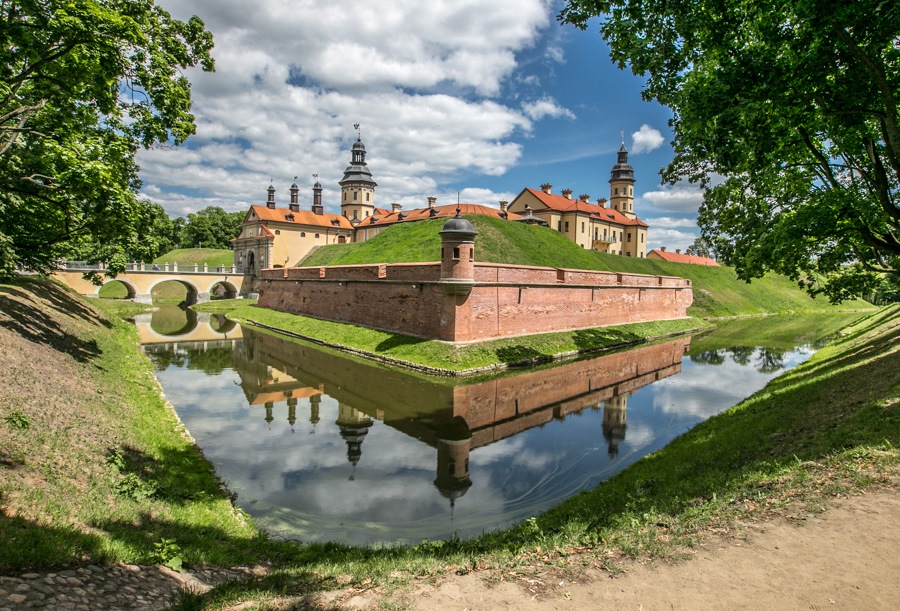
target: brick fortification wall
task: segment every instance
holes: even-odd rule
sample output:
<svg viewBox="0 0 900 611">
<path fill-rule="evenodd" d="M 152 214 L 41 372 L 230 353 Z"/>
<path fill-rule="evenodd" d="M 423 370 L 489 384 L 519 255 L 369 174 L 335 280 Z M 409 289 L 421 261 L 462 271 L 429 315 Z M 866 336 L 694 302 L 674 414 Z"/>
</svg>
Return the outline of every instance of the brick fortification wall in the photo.
<svg viewBox="0 0 900 611">
<path fill-rule="evenodd" d="M 483 263 L 475 263 L 470 284 L 448 282 L 442 275 L 441 263 L 424 263 L 271 269 L 262 271 L 259 305 L 278 310 L 349 323 L 420 337 L 457 342 L 477 341 L 497 338 L 685 317 L 687 308 L 693 301 L 690 281 L 683 278 Z"/>
</svg>

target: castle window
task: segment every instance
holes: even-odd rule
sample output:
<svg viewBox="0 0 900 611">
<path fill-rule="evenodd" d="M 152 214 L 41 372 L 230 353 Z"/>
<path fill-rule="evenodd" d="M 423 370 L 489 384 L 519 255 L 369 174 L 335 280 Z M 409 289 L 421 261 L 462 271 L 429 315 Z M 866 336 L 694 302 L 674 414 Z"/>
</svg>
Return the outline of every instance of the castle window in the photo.
<svg viewBox="0 0 900 611">
<path fill-rule="evenodd" d="M 616 195 L 620 194 L 617 192 L 619 191 L 618 188 L 615 188 L 615 190 L 614 194 Z"/>
<path fill-rule="evenodd" d="M 568 233 L 569 231 L 569 223 L 567 220 L 565 223 L 565 232 Z"/>
<path fill-rule="evenodd" d="M 584 233 L 585 231 L 585 224 L 583 221 L 581 224 L 581 232 Z"/>
<path fill-rule="evenodd" d="M 594 234 L 594 240 L 597 240 L 598 236 L 598 229 L 599 228 L 595 227 Z"/>
<path fill-rule="evenodd" d="M 460 250 L 458 247 L 454 247 L 453 250 L 453 259 L 455 260 L 459 260 L 460 256 Z"/>
<path fill-rule="evenodd" d="M 353 213 L 353 219 L 357 219 L 358 210 L 354 210 Z"/>
<path fill-rule="evenodd" d="M 345 191 L 343 194 L 343 200 L 346 201 L 347 201 L 347 194 Z"/>
<path fill-rule="evenodd" d="M 365 214 L 366 217 L 370 216 L 369 215 L 369 211 L 366 211 Z"/>
<path fill-rule="evenodd" d="M 317 239 L 321 236 L 320 235 L 319 233 L 316 233 L 314 237 Z"/>
<path fill-rule="evenodd" d="M 626 256 L 629 257 L 631 256 L 631 252 L 626 252 Z"/>
<path fill-rule="evenodd" d="M 370 194 L 368 193 L 366 193 L 366 200 L 367 202 L 370 201 Z"/>
<path fill-rule="evenodd" d="M 276 229 L 275 232 L 276 235 L 280 235 L 280 230 Z"/>
<path fill-rule="evenodd" d="M 632 234 L 628 233 L 630 234 L 627 234 L 627 242 L 629 242 L 629 244 L 632 240 Z"/>
<path fill-rule="evenodd" d="M 644 241 L 644 237 L 645 237 L 643 233 L 640 236 L 640 242 L 643 243 Z"/>
<path fill-rule="evenodd" d="M 307 237 L 306 236 L 305 232 L 301 232 L 300 235 L 301 238 Z"/>
<path fill-rule="evenodd" d="M 558 221 L 558 231 L 562 232 L 562 221 Z"/>
<path fill-rule="evenodd" d="M 353 200 L 356 201 L 357 199 L 358 193 L 354 191 L 353 194 Z"/>
</svg>

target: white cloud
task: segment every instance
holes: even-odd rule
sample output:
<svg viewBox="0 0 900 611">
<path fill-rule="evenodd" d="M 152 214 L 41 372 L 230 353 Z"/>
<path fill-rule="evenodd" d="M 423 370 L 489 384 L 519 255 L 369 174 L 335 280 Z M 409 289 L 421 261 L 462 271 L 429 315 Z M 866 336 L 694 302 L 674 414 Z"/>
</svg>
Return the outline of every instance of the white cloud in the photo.
<svg viewBox="0 0 900 611">
<path fill-rule="evenodd" d="M 699 187 L 684 184 L 680 184 L 672 187 L 660 186 L 659 190 L 643 193 L 642 200 L 660 209 L 678 212 L 688 212 L 695 213 L 703 201 L 704 191 Z"/>
<path fill-rule="evenodd" d="M 524 114 L 533 121 L 537 121 L 543 118 L 548 117 L 556 118 L 563 117 L 571 119 L 576 119 L 575 114 L 570 110 L 560 106 L 552 97 L 545 97 L 541 99 L 533 102 L 524 103 L 522 107 Z"/>
<path fill-rule="evenodd" d="M 650 152 L 660 147 L 665 141 L 661 133 L 647 124 L 643 124 L 640 129 L 632 134 L 632 152 L 636 154 L 644 152 Z"/>
<path fill-rule="evenodd" d="M 466 172 L 492 176 L 502 175 L 520 160 L 522 148 L 514 138 L 532 132 L 536 120 L 575 116 L 550 97 L 516 108 L 498 97 L 505 82 L 516 83 L 517 54 L 535 45 L 542 31 L 554 22 L 550 0 L 500 0 L 491 3 L 439 0 L 423 4 L 414 0 L 387 0 L 377 3 L 258 0 L 251 11 L 239 0 L 160 0 L 159 4 L 181 20 L 197 13 L 214 36 L 215 74 L 189 71 L 198 133 L 185 146 L 139 153 L 144 194 L 178 215 L 213 203 L 232 210 L 264 199 L 269 180 L 273 180 L 280 200 L 296 175 L 304 198 L 311 199 L 311 174 L 318 172 L 327 210 L 338 211 L 339 181 L 355 136 L 351 126 L 359 122 L 369 154 L 367 160 L 378 185 L 377 206 L 436 191 L 440 178 Z M 562 60 L 561 50 L 547 51 Z M 535 77 L 527 81 L 537 88 L 539 80 Z"/>
<path fill-rule="evenodd" d="M 644 220 L 650 225 L 654 227 L 665 228 L 688 228 L 697 229 L 697 224 L 695 219 L 690 219 L 666 217 L 659 217 L 655 218 L 645 218 Z"/>
<path fill-rule="evenodd" d="M 547 48 L 545 55 L 548 59 L 555 63 L 562 64 L 566 62 L 565 55 L 563 49 L 557 46 L 552 46 Z"/>
<path fill-rule="evenodd" d="M 661 247 L 665 247 L 670 251 L 674 251 L 677 249 L 684 251 L 690 246 L 699 235 L 699 232 L 695 234 L 675 229 L 657 228 L 651 225 L 648 231 L 648 250 L 657 249 Z"/>
</svg>

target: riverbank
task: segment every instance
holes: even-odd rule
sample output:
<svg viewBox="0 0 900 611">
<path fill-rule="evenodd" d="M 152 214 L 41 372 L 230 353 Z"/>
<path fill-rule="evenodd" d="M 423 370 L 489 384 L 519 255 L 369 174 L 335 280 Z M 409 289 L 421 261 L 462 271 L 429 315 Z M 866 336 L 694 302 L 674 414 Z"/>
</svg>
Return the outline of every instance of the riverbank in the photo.
<svg viewBox="0 0 900 611">
<path fill-rule="evenodd" d="M 611 327 L 532 335 L 461 345 L 409 336 L 277 311 L 253 305 L 239 305 L 227 312 L 227 317 L 238 322 L 277 333 L 289 338 L 299 339 L 386 364 L 433 375 L 448 376 L 468 376 L 515 367 L 524 367 L 599 351 L 617 349 L 663 338 L 700 331 L 710 327 L 709 323 L 691 318 L 638 323 Z M 206 312 L 205 304 L 195 309 Z M 224 305 L 212 305 L 220 312 Z"/>
<path fill-rule="evenodd" d="M 204 596 L 184 594 L 180 609 L 221 608 L 244 601 L 298 608 L 317 605 L 327 591 L 329 604 L 340 604 L 365 591 L 372 605 L 387 595 L 398 607 L 415 583 L 439 582 L 465 572 L 518 583 L 590 568 L 615 573 L 635 560 L 680 558 L 717 534 L 783 517 L 799 520 L 824 511 L 834 499 L 877 488 L 896 489 L 900 462 L 900 384 L 896 365 L 900 343 L 900 307 L 870 313 L 809 360 L 721 416 L 713 418 L 591 492 L 580 494 L 552 511 L 509 530 L 475 539 L 427 542 L 412 547 L 368 549 L 333 545 L 300 545 L 268 540 L 243 513 L 236 511 L 159 392 L 150 363 L 137 348 L 134 328 L 51 283 L 24 281 L 0 287 L 0 417 L 0 539 L 14 543 L 0 548 L 0 574 L 10 575 L 87 565 L 184 563 L 188 567 L 265 565 L 268 574 L 220 586 Z M 523 602 L 535 595 L 521 589 Z"/>
</svg>

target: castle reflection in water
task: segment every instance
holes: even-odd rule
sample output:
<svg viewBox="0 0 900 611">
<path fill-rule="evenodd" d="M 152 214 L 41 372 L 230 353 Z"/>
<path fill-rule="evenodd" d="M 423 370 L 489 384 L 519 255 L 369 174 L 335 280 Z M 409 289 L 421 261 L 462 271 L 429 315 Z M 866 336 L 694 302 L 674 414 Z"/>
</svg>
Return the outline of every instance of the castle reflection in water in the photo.
<svg viewBox="0 0 900 611">
<path fill-rule="evenodd" d="M 436 449 L 436 476 L 433 484 L 452 503 L 470 488 L 469 457 L 472 450 L 586 410 L 602 411 L 602 434 L 612 460 L 627 435 L 627 399 L 634 390 L 680 372 L 682 359 L 690 344 L 689 337 L 519 373 L 512 372 L 486 381 L 431 379 L 361 361 L 246 329 L 242 340 L 234 343 L 233 364 L 250 407 L 261 407 L 260 416 L 271 426 L 278 426 L 275 413 L 283 413 L 286 405 L 286 424 L 292 429 L 299 418 L 308 418 L 314 434 L 320 421 L 320 404 L 325 394 L 339 403 L 335 424 L 347 447 L 347 460 L 355 467 L 364 461 L 364 443 L 369 430 L 377 420 Z"/>
</svg>

